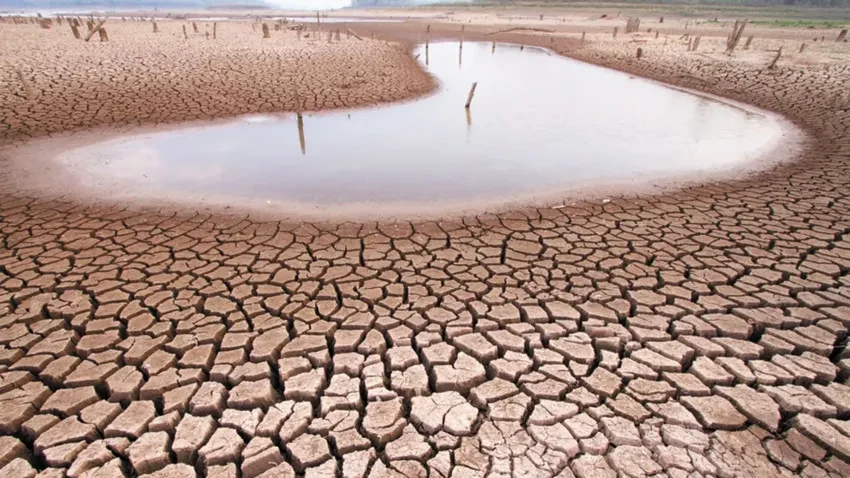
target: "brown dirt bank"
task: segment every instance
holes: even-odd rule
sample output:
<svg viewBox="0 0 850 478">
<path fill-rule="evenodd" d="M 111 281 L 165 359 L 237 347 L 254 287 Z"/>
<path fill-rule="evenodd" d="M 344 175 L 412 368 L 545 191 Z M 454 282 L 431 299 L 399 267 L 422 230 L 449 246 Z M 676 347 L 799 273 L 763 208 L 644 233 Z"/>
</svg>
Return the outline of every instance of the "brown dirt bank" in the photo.
<svg viewBox="0 0 850 478">
<path fill-rule="evenodd" d="M 134 125 L 203 120 L 244 114 L 357 107 L 407 99 L 430 92 L 435 85 L 409 55 L 406 46 L 368 39 L 360 41 L 342 31 L 339 41 L 328 42 L 325 32 L 318 39 L 313 31 L 299 41 L 295 31 L 271 31 L 272 37 L 264 40 L 258 25 L 255 32 L 250 22 L 218 22 L 215 41 L 204 33 L 212 34 L 212 23 L 199 23 L 199 33 L 194 33 L 191 24 L 178 21 L 158 21 L 159 33 L 152 33 L 152 23 L 112 20 L 105 24 L 111 38 L 108 43 L 75 41 L 67 23 L 45 31 L 36 25 L 0 24 L 0 40 L 4 62 L 0 69 L 0 141 L 105 125 Z M 16 75 L 20 70 L 31 91 L 30 95 Z M 183 38 L 182 25 L 187 25 L 189 40 Z"/>
</svg>

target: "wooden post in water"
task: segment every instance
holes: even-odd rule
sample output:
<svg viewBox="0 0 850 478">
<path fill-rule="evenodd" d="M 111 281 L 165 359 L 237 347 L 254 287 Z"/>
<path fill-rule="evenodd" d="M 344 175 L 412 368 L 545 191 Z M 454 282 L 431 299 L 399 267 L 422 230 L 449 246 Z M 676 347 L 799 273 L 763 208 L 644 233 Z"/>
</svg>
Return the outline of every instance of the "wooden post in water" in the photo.
<svg viewBox="0 0 850 478">
<path fill-rule="evenodd" d="M 473 99 L 475 91 L 477 86 L 477 82 L 473 82 L 473 83 L 469 92 L 467 100 L 465 104 L 465 108 L 470 108 L 471 103 Z"/>
<path fill-rule="evenodd" d="M 80 39 L 80 33 L 78 28 L 73 22 L 69 22 L 71 30 L 75 38 L 76 39 Z"/>
<path fill-rule="evenodd" d="M 317 21 L 316 26 L 317 32 L 319 31 L 320 27 L 320 15 L 318 11 L 316 13 L 316 17 Z"/>
<path fill-rule="evenodd" d="M 302 153 L 302 155 L 306 154 L 306 144 L 304 131 L 303 118 L 302 113 L 298 112 L 297 115 L 297 121 L 299 140 L 300 146 Z"/>
<path fill-rule="evenodd" d="M 781 45 L 777 52 L 776 56 L 770 64 L 769 63 L 768 69 L 774 69 L 777 63 L 781 56 L 782 52 L 782 48 Z"/>
<path fill-rule="evenodd" d="M 263 38 L 266 39 L 267 39 L 271 37 L 268 25 L 265 23 L 262 24 Z"/>
<path fill-rule="evenodd" d="M 459 45 L 462 50 L 464 35 L 465 25 L 462 25 L 461 28 L 461 32 L 460 41 Z"/>
<path fill-rule="evenodd" d="M 496 47 L 496 43 L 495 39 L 492 43 L 491 54 L 495 52 Z"/>
</svg>

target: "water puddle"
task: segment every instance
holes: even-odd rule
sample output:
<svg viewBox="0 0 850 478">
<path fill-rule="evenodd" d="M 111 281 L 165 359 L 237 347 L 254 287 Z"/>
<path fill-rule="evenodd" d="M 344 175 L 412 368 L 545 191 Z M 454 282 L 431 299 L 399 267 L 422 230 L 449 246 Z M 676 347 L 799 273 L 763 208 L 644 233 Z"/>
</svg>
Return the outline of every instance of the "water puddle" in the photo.
<svg viewBox="0 0 850 478">
<path fill-rule="evenodd" d="M 544 49 L 466 42 L 461 50 L 457 43 L 438 43 L 418 48 L 414 53 L 442 85 L 437 93 L 422 99 L 386 107 L 304 115 L 300 122 L 294 115 L 245 117 L 220 123 L 120 137 L 67 151 L 57 157 L 65 176 L 73 174 L 85 187 L 97 187 L 111 195 L 153 199 L 169 197 L 194 201 L 271 205 L 298 205 L 327 210 L 365 206 L 372 212 L 396 208 L 489 205 L 619 183 L 652 183 L 664 179 L 736 171 L 783 144 L 782 137 L 794 134 L 783 119 L 777 116 L 699 96 L 613 71 L 553 55 Z M 470 110 L 463 108 L 472 82 L 479 82 Z"/>
</svg>

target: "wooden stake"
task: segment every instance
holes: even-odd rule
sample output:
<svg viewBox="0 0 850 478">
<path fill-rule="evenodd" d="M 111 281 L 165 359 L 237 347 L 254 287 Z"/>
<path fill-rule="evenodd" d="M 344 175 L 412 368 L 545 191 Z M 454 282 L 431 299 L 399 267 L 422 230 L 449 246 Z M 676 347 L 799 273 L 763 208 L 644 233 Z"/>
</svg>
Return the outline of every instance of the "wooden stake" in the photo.
<svg viewBox="0 0 850 478">
<path fill-rule="evenodd" d="M 263 38 L 266 39 L 267 39 L 271 37 L 268 25 L 265 23 L 262 24 Z"/>
<path fill-rule="evenodd" d="M 743 49 L 745 50 L 749 50 L 751 45 L 754 38 L 753 34 L 752 36 L 751 34 L 747 39 L 747 40 Z"/>
<path fill-rule="evenodd" d="M 76 40 L 81 38 L 80 33 L 78 28 L 74 23 L 70 22 L 69 22 L 72 32 Z"/>
<path fill-rule="evenodd" d="M 614 27 L 613 34 L 613 38 L 617 38 L 618 31 L 618 27 Z"/>
<path fill-rule="evenodd" d="M 19 80 L 22 84 L 24 89 L 26 98 L 31 100 L 33 97 L 32 90 L 29 84 L 26 80 L 21 71 L 15 68 L 15 73 Z"/>
<path fill-rule="evenodd" d="M 473 83 L 469 92 L 467 102 L 466 100 L 465 108 L 470 108 L 471 103 L 473 99 L 475 91 L 477 86 L 477 82 L 473 82 Z"/>
<path fill-rule="evenodd" d="M 362 38 L 350 29 L 348 29 L 348 33 L 351 35 L 352 35 L 357 39 L 362 41 Z"/>
<path fill-rule="evenodd" d="M 303 118 L 300 112 L 297 115 L 297 122 L 299 138 L 300 148 L 301 148 L 302 154 L 306 154 L 306 144 L 304 132 Z"/>
<path fill-rule="evenodd" d="M 196 22 L 192 22 L 192 25 L 194 33 L 199 33 L 198 27 Z"/>
<path fill-rule="evenodd" d="M 100 30 L 103 26 L 106 21 L 106 19 L 104 19 L 99 22 L 96 26 L 92 26 L 92 28 L 87 35 L 85 39 L 86 42 L 88 42 L 94 34 Z"/>
<path fill-rule="evenodd" d="M 494 53 L 496 48 L 496 43 L 494 40 L 492 43 L 491 53 Z"/>
<path fill-rule="evenodd" d="M 694 41 L 692 51 L 696 52 L 698 48 L 701 37 L 702 36 L 697 36 Z"/>
<path fill-rule="evenodd" d="M 782 52 L 782 47 L 780 46 L 776 56 L 773 60 L 768 67 L 768 69 L 774 69 L 777 63 L 781 56 Z"/>
<path fill-rule="evenodd" d="M 738 43 L 747 24 L 748 20 L 745 19 L 741 22 L 736 21 L 733 31 L 728 40 L 726 53 L 731 56 Z"/>
<path fill-rule="evenodd" d="M 801 54 L 803 53 L 806 47 L 806 43 L 802 43 L 801 45 L 798 53 Z"/>
<path fill-rule="evenodd" d="M 152 22 L 153 26 L 153 33 L 158 33 L 158 26 L 156 21 L 155 20 Z"/>
<path fill-rule="evenodd" d="M 643 49 L 639 47 L 640 48 L 637 48 L 636 56 L 639 60 L 640 59 L 643 57 Z"/>
<path fill-rule="evenodd" d="M 101 42 L 108 42 L 109 38 L 105 28 L 102 27 L 98 29 L 99 36 Z"/>
<path fill-rule="evenodd" d="M 585 41 L 586 35 L 586 31 L 585 33 L 583 30 L 581 40 L 583 44 Z"/>
<path fill-rule="evenodd" d="M 217 37 L 217 22 L 214 22 L 213 29 L 213 39 L 215 40 Z"/>
<path fill-rule="evenodd" d="M 837 38 L 836 37 L 836 42 L 840 42 L 844 41 L 848 33 L 848 29 L 842 29 L 839 34 Z"/>
<path fill-rule="evenodd" d="M 182 26 L 184 37 L 184 39 L 188 39 L 187 29 L 185 24 L 183 25 Z"/>
</svg>

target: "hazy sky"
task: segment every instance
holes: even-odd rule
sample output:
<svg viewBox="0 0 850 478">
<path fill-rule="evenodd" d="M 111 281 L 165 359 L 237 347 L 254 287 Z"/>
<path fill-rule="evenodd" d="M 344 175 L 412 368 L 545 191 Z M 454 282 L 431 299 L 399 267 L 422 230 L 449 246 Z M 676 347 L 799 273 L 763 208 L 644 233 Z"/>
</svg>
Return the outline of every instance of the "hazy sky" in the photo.
<svg viewBox="0 0 850 478">
<path fill-rule="evenodd" d="M 347 7 L 351 5 L 351 0 L 267 0 L 268 3 L 280 8 L 289 9 L 321 10 Z"/>
</svg>

